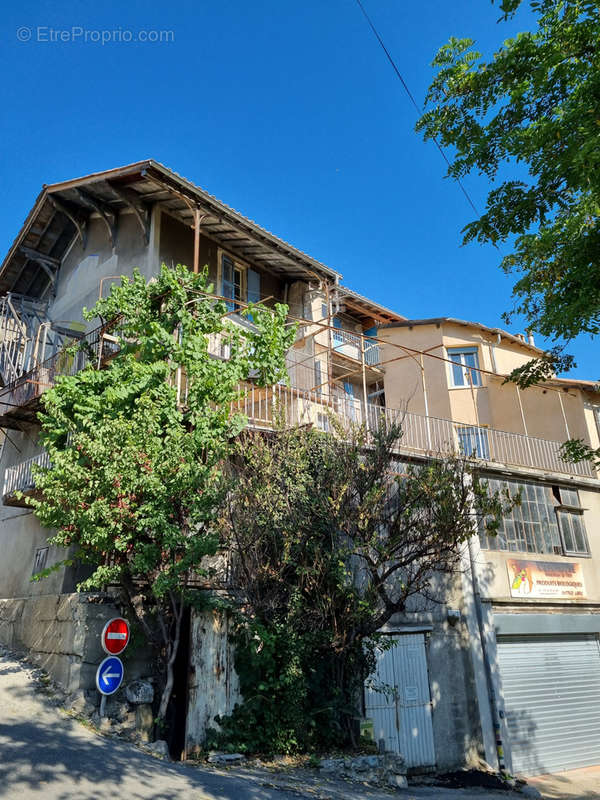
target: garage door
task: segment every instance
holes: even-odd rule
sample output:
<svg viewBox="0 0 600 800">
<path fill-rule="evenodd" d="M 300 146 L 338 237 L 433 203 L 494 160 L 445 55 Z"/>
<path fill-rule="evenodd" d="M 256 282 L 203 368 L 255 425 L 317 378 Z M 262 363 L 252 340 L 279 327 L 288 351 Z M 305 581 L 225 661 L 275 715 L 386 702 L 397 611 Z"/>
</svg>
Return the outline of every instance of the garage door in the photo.
<svg viewBox="0 0 600 800">
<path fill-rule="evenodd" d="M 600 763 L 600 649 L 598 639 L 594 636 L 565 637 L 561 636 L 498 637 L 498 655 L 514 774 L 531 775 L 564 770 Z"/>
</svg>

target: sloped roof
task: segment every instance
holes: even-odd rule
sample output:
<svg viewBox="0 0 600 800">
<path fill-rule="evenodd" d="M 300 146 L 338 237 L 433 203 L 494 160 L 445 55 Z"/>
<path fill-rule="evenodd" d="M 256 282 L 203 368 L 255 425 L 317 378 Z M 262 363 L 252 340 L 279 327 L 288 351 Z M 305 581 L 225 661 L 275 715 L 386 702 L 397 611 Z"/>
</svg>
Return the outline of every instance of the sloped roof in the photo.
<svg viewBox="0 0 600 800">
<path fill-rule="evenodd" d="M 44 186 L 0 267 L 0 295 L 10 290 L 36 297 L 47 286 L 50 274 L 57 267 L 74 238 L 79 235 L 84 240 L 88 219 L 92 213 L 98 213 L 105 222 L 111 237 L 119 237 L 116 222 L 119 211 L 126 208 L 132 209 L 149 237 L 149 208 L 156 203 L 189 226 L 193 226 L 196 208 L 200 214 L 202 231 L 226 245 L 231 251 L 271 270 L 297 278 L 339 280 L 340 274 L 289 244 L 181 176 L 154 160 L 149 159 L 106 171 L 94 173 L 71 180 Z"/>
<path fill-rule="evenodd" d="M 405 327 L 409 328 L 424 325 L 430 325 L 455 324 L 470 328 L 474 328 L 496 336 L 499 335 L 503 338 L 529 350 L 537 355 L 542 355 L 545 351 L 529 343 L 525 338 L 518 335 L 512 334 L 502 329 L 495 327 L 491 327 L 478 322 L 462 320 L 457 318 L 447 317 L 436 317 L 438 318 L 416 319 L 404 319 L 398 322 L 392 322 L 381 327 L 388 328 Z"/>
</svg>

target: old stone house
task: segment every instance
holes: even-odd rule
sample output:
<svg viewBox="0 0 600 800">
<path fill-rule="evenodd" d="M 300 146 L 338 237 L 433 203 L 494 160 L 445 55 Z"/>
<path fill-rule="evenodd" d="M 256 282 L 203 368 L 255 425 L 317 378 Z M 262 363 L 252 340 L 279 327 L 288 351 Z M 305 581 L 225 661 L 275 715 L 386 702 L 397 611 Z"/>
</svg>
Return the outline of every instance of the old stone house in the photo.
<svg viewBox="0 0 600 800">
<path fill-rule="evenodd" d="M 0 513 L 0 641 L 29 648 L 65 687 L 91 687 L 100 655 L 97 633 L 114 609 L 74 593 L 78 575 L 72 568 L 36 584 L 29 577 L 58 556 L 47 544 L 47 535 L 15 492 L 34 492 L 31 465 L 46 463 L 36 439 L 38 400 L 58 375 L 81 368 L 85 361 L 64 359 L 64 343 L 85 336 L 98 358 L 111 343 L 83 323 L 80 310 L 108 293 L 111 284 L 137 267 L 148 279 L 164 264 L 184 263 L 196 271 L 207 265 L 217 293 L 226 299 L 232 311 L 253 300 L 288 303 L 290 317 L 300 322 L 296 343 L 288 354 L 289 386 L 247 390 L 242 406 L 252 427 L 269 429 L 276 406 L 284 406 L 289 421 L 328 429 L 330 413 L 374 427 L 384 415 L 403 418 L 402 457 L 418 461 L 448 452 L 464 452 L 493 485 L 522 490 L 523 502 L 504 522 L 501 534 L 492 542 L 475 536 L 463 555 L 463 575 L 446 593 L 442 605 L 416 607 L 386 629 L 397 645 L 382 654 L 375 679 L 396 688 L 386 695 L 366 687 L 362 712 L 373 720 L 375 734 L 390 750 L 403 753 L 412 769 L 449 768 L 483 756 L 494 766 L 502 756 L 510 769 L 526 774 L 600 762 L 600 481 L 589 463 L 572 465 L 560 457 L 560 442 L 576 436 L 597 447 L 600 403 L 591 383 L 558 379 L 523 392 L 502 381 L 507 372 L 541 352 L 527 339 L 476 323 L 447 318 L 410 320 L 342 286 L 342 275 L 286 243 L 157 162 L 145 161 L 43 188 L 0 268 L 0 426 L 6 431 L 0 465 L 3 504 Z M 186 748 L 197 746 L 214 714 L 228 711 L 237 696 L 224 619 L 192 614 L 186 658 Z M 142 674 L 144 665 L 134 658 L 128 666 L 130 675 Z M 225 356 L 214 341 L 215 355 Z"/>
</svg>

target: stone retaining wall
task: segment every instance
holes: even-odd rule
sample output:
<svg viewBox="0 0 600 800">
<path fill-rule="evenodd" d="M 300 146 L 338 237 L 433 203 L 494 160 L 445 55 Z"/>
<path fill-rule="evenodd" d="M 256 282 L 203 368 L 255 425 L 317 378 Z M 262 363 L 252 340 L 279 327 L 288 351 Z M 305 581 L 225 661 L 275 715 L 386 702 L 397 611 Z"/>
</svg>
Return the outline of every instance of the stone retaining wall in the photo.
<svg viewBox="0 0 600 800">
<path fill-rule="evenodd" d="M 121 615 L 111 596 L 86 593 L 67 594 L 53 594 L 34 597 L 0 599 L 0 642 L 13 649 L 26 651 L 53 679 L 68 692 L 95 688 L 95 674 L 98 665 L 106 655 L 101 647 L 100 636 L 105 623 L 112 617 Z M 126 680 L 152 674 L 146 653 L 131 644 L 122 656 L 125 667 Z"/>
</svg>

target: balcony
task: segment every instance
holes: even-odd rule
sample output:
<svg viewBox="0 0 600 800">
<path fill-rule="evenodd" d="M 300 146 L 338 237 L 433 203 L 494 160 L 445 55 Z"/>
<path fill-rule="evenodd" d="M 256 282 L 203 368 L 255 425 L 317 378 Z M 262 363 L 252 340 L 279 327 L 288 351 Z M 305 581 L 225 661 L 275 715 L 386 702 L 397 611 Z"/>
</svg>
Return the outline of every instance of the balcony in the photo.
<svg viewBox="0 0 600 800">
<path fill-rule="evenodd" d="M 43 452 L 26 460 L 6 469 L 5 473 L 3 491 L 3 501 L 5 505 L 14 506 L 27 507 L 25 497 L 32 496 L 35 491 L 35 485 L 32 468 L 34 465 L 42 467 L 46 467 L 50 466 L 49 458 L 47 453 Z M 22 498 L 14 497 L 16 492 L 21 492 L 26 496 Z"/>
<path fill-rule="evenodd" d="M 334 355 L 338 355 L 362 363 L 362 350 L 364 341 L 364 356 L 365 364 L 369 367 L 379 367 L 381 356 L 381 351 L 379 346 L 360 335 L 341 329 L 335 329 L 332 335 L 332 350 Z"/>
<path fill-rule="evenodd" d="M 351 397 L 334 397 L 309 391 L 278 385 L 268 390 L 248 386 L 235 408 L 247 416 L 251 427 L 258 429 L 271 429 L 280 417 L 290 425 L 313 425 L 327 431 L 330 425 L 330 415 L 334 414 L 342 423 L 366 423 L 368 430 L 374 432 L 381 426 L 395 422 L 403 426 L 399 450 L 408 455 L 441 455 L 462 454 L 483 466 L 500 467 L 518 467 L 565 475 L 597 479 L 597 475 L 590 462 L 571 464 L 560 457 L 561 442 L 548 440 L 484 427 L 458 423 L 451 420 L 424 416 L 399 410 L 364 403 Z"/>
<path fill-rule="evenodd" d="M 20 430 L 23 423 L 36 423 L 40 397 L 44 392 L 53 386 L 57 377 L 65 375 L 74 375 L 89 364 L 101 367 L 112 357 L 118 348 L 117 340 L 107 332 L 107 326 L 102 326 L 75 340 L 71 338 L 71 343 L 78 341 L 80 346 L 78 350 L 72 351 L 68 346 L 61 349 L 41 361 L 33 360 L 33 367 L 0 389 L 0 427 Z"/>
</svg>

